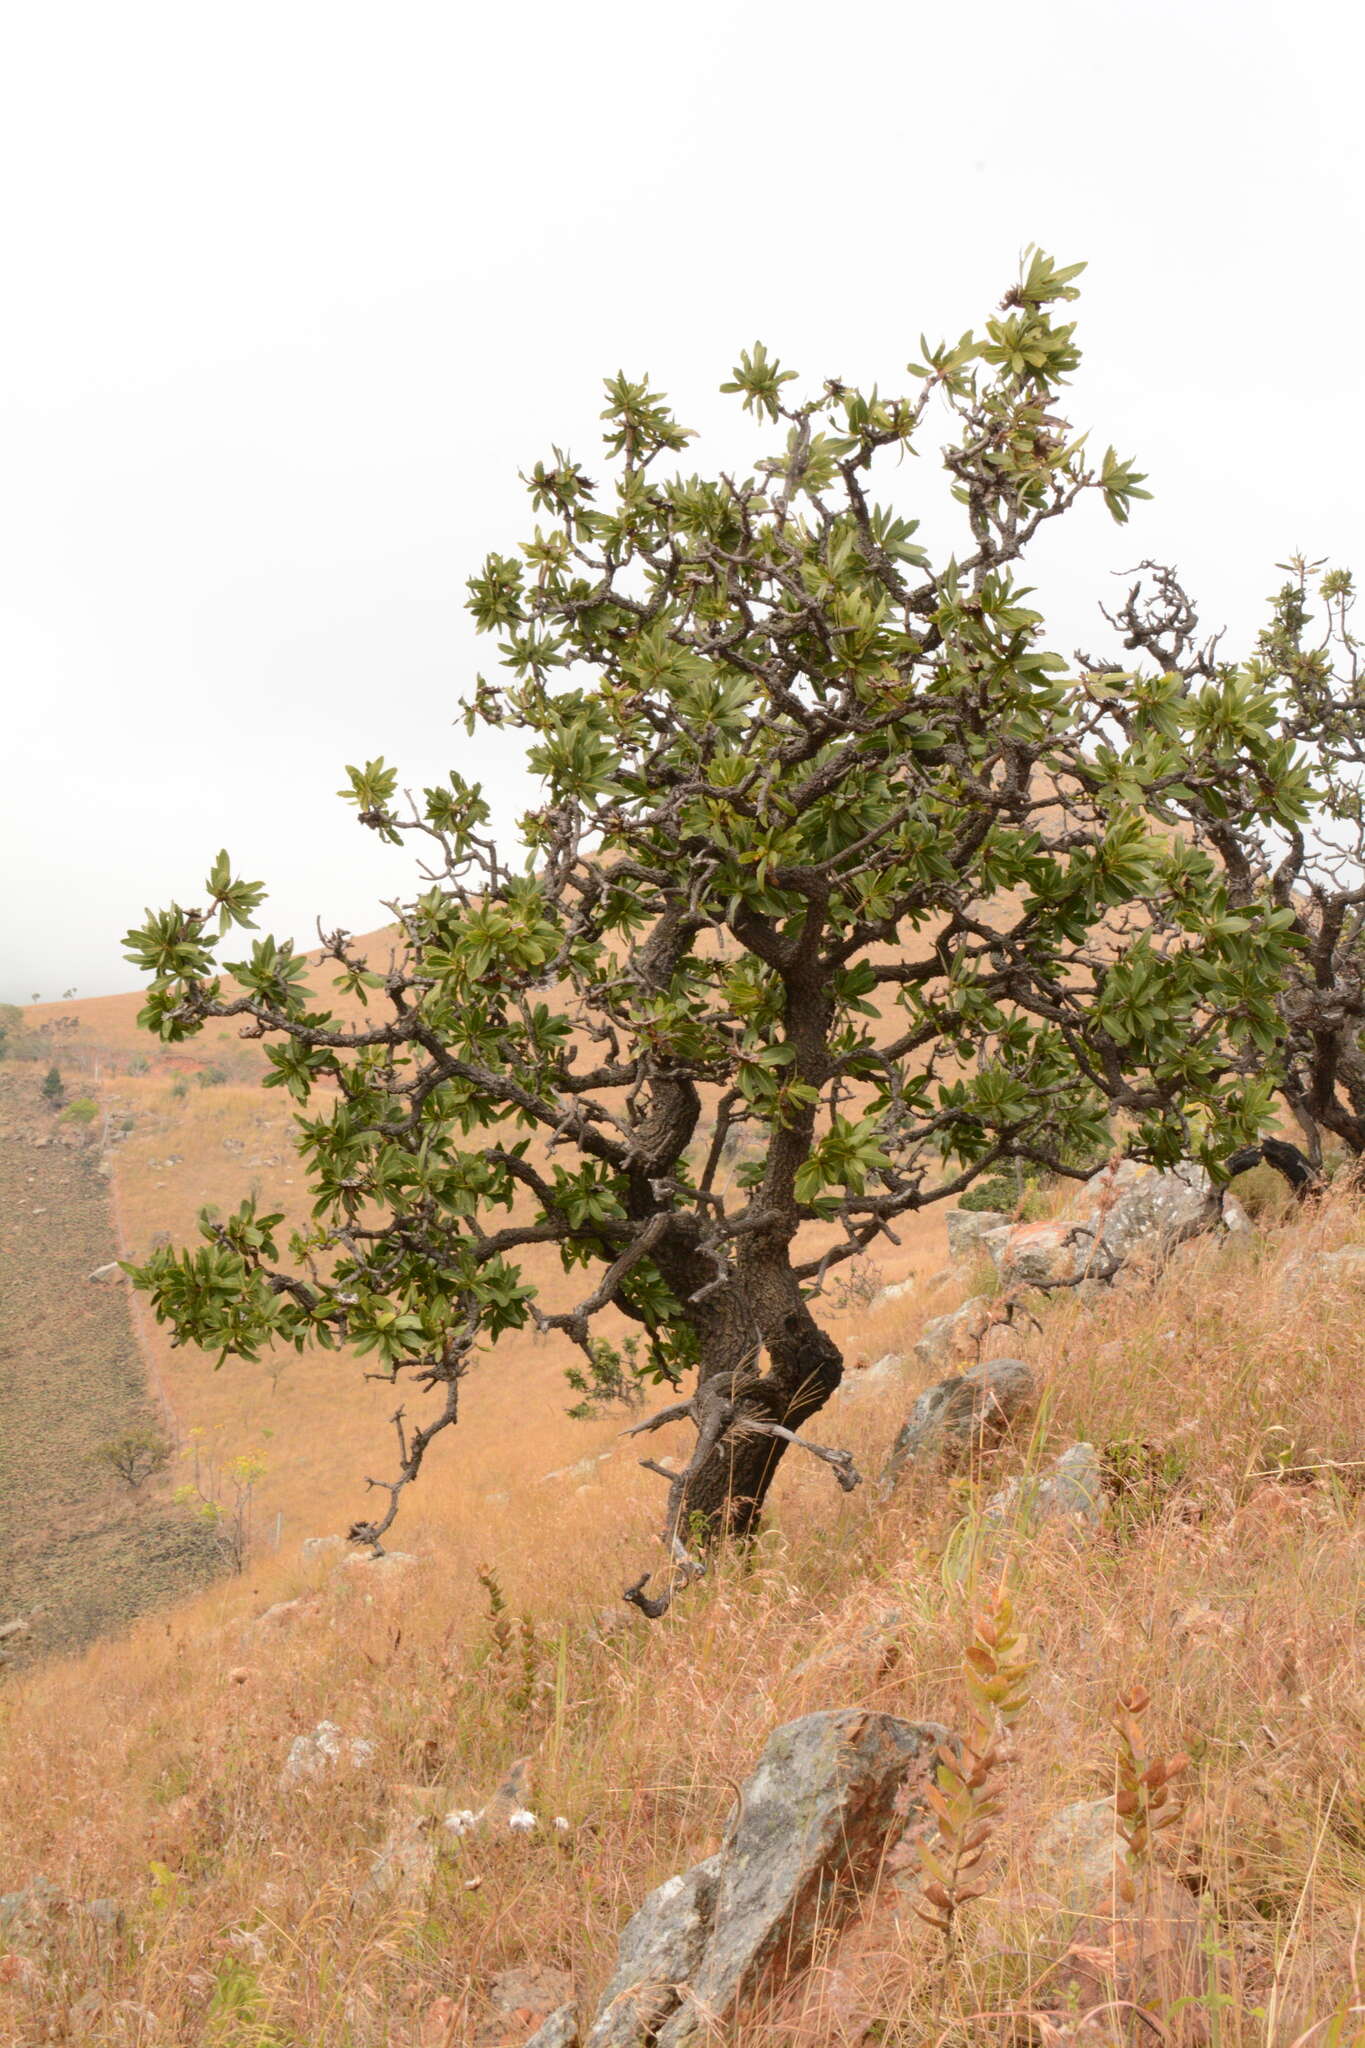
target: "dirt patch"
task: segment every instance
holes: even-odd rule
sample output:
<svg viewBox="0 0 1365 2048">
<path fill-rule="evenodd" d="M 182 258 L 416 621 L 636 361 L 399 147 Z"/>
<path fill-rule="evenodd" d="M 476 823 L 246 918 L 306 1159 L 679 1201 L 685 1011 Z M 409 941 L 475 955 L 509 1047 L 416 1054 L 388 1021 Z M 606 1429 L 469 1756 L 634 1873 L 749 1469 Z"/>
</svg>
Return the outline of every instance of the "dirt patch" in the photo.
<svg viewBox="0 0 1365 2048">
<path fill-rule="evenodd" d="M 106 1184 L 98 1172 L 96 1143 L 58 1118 L 41 1100 L 41 1068 L 23 1062 L 0 1070 L 0 1545 L 0 1628 L 22 1618 L 29 1626 L 0 1641 L 0 1671 L 60 1649 L 72 1649 L 208 1581 L 222 1566 L 213 1538 L 149 1484 L 132 1492 L 95 1455 L 99 1445 L 132 1430 L 166 1428 L 166 1419 L 150 1395 L 122 1276 L 88 1277 L 118 1257 Z"/>
</svg>

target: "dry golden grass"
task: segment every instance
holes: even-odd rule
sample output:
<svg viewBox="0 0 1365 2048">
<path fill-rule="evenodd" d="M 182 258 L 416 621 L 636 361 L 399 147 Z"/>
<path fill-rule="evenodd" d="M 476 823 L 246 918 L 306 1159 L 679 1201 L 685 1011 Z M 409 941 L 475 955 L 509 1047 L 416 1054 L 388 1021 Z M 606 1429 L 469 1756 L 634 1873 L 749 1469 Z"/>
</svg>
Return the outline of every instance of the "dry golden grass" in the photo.
<svg viewBox="0 0 1365 2048">
<path fill-rule="evenodd" d="M 567 1965 L 588 2002 L 610 1970 L 618 1928 L 648 1887 L 713 1849 L 742 1779 L 774 1725 L 808 1711 L 853 1704 L 954 1721 L 960 1650 L 977 1583 L 970 1540 L 983 1497 L 1000 1477 L 1082 1436 L 1108 1450 L 1125 1482 L 1107 1533 L 1078 1545 L 1063 1532 L 1018 1545 L 1008 1566 L 1037 1662 L 985 1898 L 970 1910 L 939 2037 L 958 2044 L 1003 2038 L 992 2014 L 1045 2001 L 1056 1961 L 1029 1877 L 1029 1842 L 1059 1806 L 1113 1789 L 1113 1696 L 1136 1682 L 1150 1688 L 1152 1747 L 1192 1753 L 1188 1809 L 1167 1854 L 1201 1903 L 1216 2040 L 1230 2048 L 1293 2040 L 1349 1992 L 1350 1915 L 1365 1893 L 1365 1404 L 1360 1391 L 1360 1293 L 1322 1277 L 1320 1252 L 1365 1237 L 1360 1210 L 1340 1199 L 1250 1243 L 1186 1247 L 1159 1284 L 1053 1308 L 1019 1340 L 1047 1385 L 1037 1428 L 974 1479 L 879 1505 L 866 1487 L 846 1501 L 809 1460 L 785 1462 L 768 1531 L 750 1559 L 729 1558 L 663 1622 L 599 1636 L 591 1620 L 643 1566 L 661 1489 L 624 1447 L 589 1475 L 540 1475 L 617 1442 L 614 1423 L 568 1424 L 556 1355 L 529 1339 L 501 1346 L 468 1382 L 465 1417 L 395 1532 L 421 1562 L 389 1579 L 302 1563 L 297 1543 L 350 1511 L 391 1398 L 334 1361 L 290 1363 L 276 1393 L 258 1369 L 165 1362 L 181 1418 L 254 1446 L 275 1419 L 265 1520 L 285 1514 L 283 1546 L 192 1604 L 9 1687 L 0 1701 L 0 1890 L 44 1874 L 70 1895 L 119 1899 L 126 1931 L 105 1936 L 80 1916 L 54 1921 L 36 1962 L 0 1984 L 0 2039 L 353 2048 L 469 2040 L 491 1972 L 527 1959 Z M 889 1882 L 858 1933 L 813 1969 L 780 2019 L 738 2026 L 737 2042 L 808 2042 L 929 2041 L 935 1939 Z M 478 1806 L 515 1757 L 531 1755 L 537 1832 L 452 1842 L 428 1905 L 412 1910 L 362 1893 L 374 1851 L 423 1785 L 440 1807 Z M 195 1150 L 168 1176 L 128 1169 L 130 1241 L 235 1188 L 252 1154 L 224 1154 L 262 1100 L 224 1088 L 194 1098 Z M 838 1401 L 819 1426 L 875 1474 L 918 1381 Z M 376 1746 L 371 1764 L 314 1786 L 280 1788 L 290 1741 L 325 1717 Z M 836 1324 L 849 1356 L 908 1351 L 923 1319 L 955 1298 L 943 1285 Z M 514 1622 L 509 1650 L 497 1650 L 476 1570 L 496 1571 Z M 906 1259 L 927 1271 L 937 1260 L 928 1236 Z M 261 1625 L 264 1609 L 297 1597 L 290 1615 Z"/>
</svg>

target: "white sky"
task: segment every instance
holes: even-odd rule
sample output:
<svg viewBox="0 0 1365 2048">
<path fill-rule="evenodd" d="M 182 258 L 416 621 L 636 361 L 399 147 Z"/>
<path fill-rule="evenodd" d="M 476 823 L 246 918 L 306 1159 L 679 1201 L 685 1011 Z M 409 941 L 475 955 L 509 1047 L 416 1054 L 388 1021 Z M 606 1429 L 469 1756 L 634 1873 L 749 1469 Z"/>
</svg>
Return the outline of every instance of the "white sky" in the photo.
<svg viewBox="0 0 1365 2048">
<path fill-rule="evenodd" d="M 767 4 L 457 6 L 46 0 L 5 9 L 0 36 L 0 662 L 5 806 L 0 822 L 0 999 L 133 987 L 118 941 L 145 904 L 195 900 L 217 847 L 272 888 L 263 927 L 309 939 L 314 915 L 364 931 L 412 873 L 407 852 L 380 848 L 335 798 L 344 764 L 383 752 L 415 784 L 472 762 L 454 704 L 494 648 L 471 634 L 462 585 L 489 547 L 510 548 L 533 521 L 515 474 L 559 441 L 593 466 L 603 373 L 648 370 L 687 421 L 735 444 L 734 408 L 715 388 L 756 335 L 812 381 L 831 374 L 899 389 L 923 328 L 934 339 L 982 322 L 1032 240 L 1067 261 L 1088 257 L 1073 421 L 1141 459 L 1157 497 L 1120 531 L 1096 508 L 1064 524 L 1039 568 L 1061 649 L 1105 643 L 1092 607 L 1112 572 L 1147 554 L 1179 562 L 1216 621 L 1246 633 L 1289 550 L 1365 565 L 1361 526 L 1362 44 L 1354 7 L 1207 4 Z M 530 800 L 513 744 L 474 757 L 505 822 Z M 911 511 L 935 478 L 928 461 L 898 472 L 897 496 Z"/>
</svg>

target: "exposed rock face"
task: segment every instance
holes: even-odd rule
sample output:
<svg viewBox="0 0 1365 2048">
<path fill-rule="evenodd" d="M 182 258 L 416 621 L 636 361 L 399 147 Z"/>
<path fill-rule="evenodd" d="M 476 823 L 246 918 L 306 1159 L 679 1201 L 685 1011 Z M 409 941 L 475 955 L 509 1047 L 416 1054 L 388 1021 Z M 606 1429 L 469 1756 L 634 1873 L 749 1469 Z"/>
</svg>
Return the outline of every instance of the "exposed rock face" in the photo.
<svg viewBox="0 0 1365 2048">
<path fill-rule="evenodd" d="M 1081 1442 L 1064 1451 L 1044 1473 L 1013 1478 L 987 1502 L 983 1519 L 996 1525 L 1017 1519 L 1031 1530 L 1054 1522 L 1069 1521 L 1096 1528 L 1102 1520 L 1105 1496 L 1104 1474 L 1099 1456 L 1093 1445 Z"/>
<path fill-rule="evenodd" d="M 1037 1382 L 1031 1368 L 1019 1359 L 1002 1358 L 983 1362 L 961 1374 L 946 1378 L 920 1395 L 896 1439 L 881 1479 L 883 1491 L 889 1491 L 908 1468 L 951 1468 L 998 1444 L 1014 1423 L 1031 1409 L 1037 1399 Z"/>
<path fill-rule="evenodd" d="M 1223 1199 L 1202 1167 L 1187 1161 L 1167 1171 L 1145 1170 L 1127 1159 L 1092 1176 L 1063 1216 L 1051 1222 L 1008 1226 L 986 1232 L 981 1240 L 1007 1286 L 1028 1285 L 1042 1287 L 1077 1284 L 1084 1276 L 1104 1280 L 1137 1257 L 1159 1263 L 1178 1244 L 1225 1221 Z M 1237 1204 L 1227 1227 L 1240 1230 L 1246 1218 Z"/>
<path fill-rule="evenodd" d="M 905 1779 L 917 1767 L 924 1768 L 949 1735 L 937 1724 L 912 1724 L 884 1714 L 844 1709 L 809 1716 L 775 1730 L 747 1783 L 723 1846 L 715 1856 L 653 1892 L 622 1934 L 619 1965 L 586 2038 L 586 2048 L 686 2048 L 715 2038 L 740 2005 L 782 1974 L 803 1967 L 818 1929 L 837 1925 L 856 1905 L 860 1889 L 874 1878 L 890 1833 L 904 1823 L 897 1804 Z"/>
</svg>

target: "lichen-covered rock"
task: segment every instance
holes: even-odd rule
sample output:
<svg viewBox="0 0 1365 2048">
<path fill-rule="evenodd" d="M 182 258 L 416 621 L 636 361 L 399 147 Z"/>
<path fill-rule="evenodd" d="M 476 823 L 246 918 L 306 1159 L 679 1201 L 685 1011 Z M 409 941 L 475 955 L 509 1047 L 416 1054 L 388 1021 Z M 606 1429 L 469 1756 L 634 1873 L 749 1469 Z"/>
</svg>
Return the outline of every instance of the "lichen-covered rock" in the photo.
<svg viewBox="0 0 1365 2048">
<path fill-rule="evenodd" d="M 969 1263 L 983 1255 L 983 1241 L 988 1232 L 1008 1226 L 1009 1219 L 1004 1212 L 989 1210 L 969 1210 L 960 1208 L 949 1212 L 946 1219 L 949 1260 L 954 1264 Z"/>
<path fill-rule="evenodd" d="M 570 2002 L 552 2013 L 523 2044 L 523 2048 L 579 2048 L 580 2037 L 577 2009 Z"/>
<path fill-rule="evenodd" d="M 690 1982 L 700 1965 L 711 1931 L 721 1858 L 718 1853 L 683 1875 L 672 1877 L 650 1894 L 622 1932 L 616 1971 L 604 1992 L 598 2014 L 587 2037 L 586 2048 L 634 2048 L 634 2044 L 651 2040 L 679 2003 L 679 1987 Z"/>
<path fill-rule="evenodd" d="M 854 1708 L 809 1715 L 775 1730 L 747 1783 L 720 1852 L 651 1893 L 622 1934 L 618 1966 L 584 2042 L 584 2048 L 687 2048 L 716 2039 L 742 2003 L 805 1964 L 818 1930 L 835 1927 L 853 1911 L 880 1866 L 890 1835 L 904 1826 L 902 1789 L 914 1769 L 926 1770 L 940 1745 L 953 1739 L 943 1727 Z"/>
<path fill-rule="evenodd" d="M 984 1361 L 963 1373 L 946 1378 L 920 1395 L 897 1436 L 881 1480 L 883 1492 L 890 1491 L 908 1468 L 952 1468 L 1000 1442 L 1015 1422 L 1034 1407 L 1038 1386 L 1031 1368 L 1019 1359 L 1001 1358 Z"/>
<path fill-rule="evenodd" d="M 984 1233 L 980 1241 L 993 1260 L 1005 1286 L 1071 1286 L 1088 1277 L 1104 1282 L 1133 1260 L 1159 1264 L 1176 1245 L 1222 1223 L 1235 1231 L 1245 1219 L 1238 1206 L 1226 1217 L 1224 1199 L 1201 1166 L 1187 1161 L 1165 1171 L 1144 1168 L 1127 1159 L 1090 1177 L 1061 1217 L 1047 1222 L 1007 1226 Z"/>
<path fill-rule="evenodd" d="M 1083 1442 L 1070 1446 L 1045 1472 L 1013 1478 L 987 1502 L 983 1519 L 994 1526 L 1016 1520 L 1031 1530 L 1048 1523 L 1070 1521 L 1091 1527 L 1101 1524 L 1105 1498 L 1104 1474 L 1100 1458 L 1093 1445 Z"/>
<path fill-rule="evenodd" d="M 874 1876 L 896 1818 L 897 1795 L 908 1772 L 947 1740 L 946 1731 L 932 1724 L 912 1724 L 884 1714 L 845 1709 L 805 1717 L 776 1730 L 745 1787 L 721 1857 L 711 1936 L 682 2002 L 657 2035 L 658 2048 L 684 2048 L 710 2039 L 741 2002 L 767 1986 L 773 1977 L 803 1968 L 818 1930 L 838 1925 L 857 1906 L 860 1892 Z"/>
</svg>

